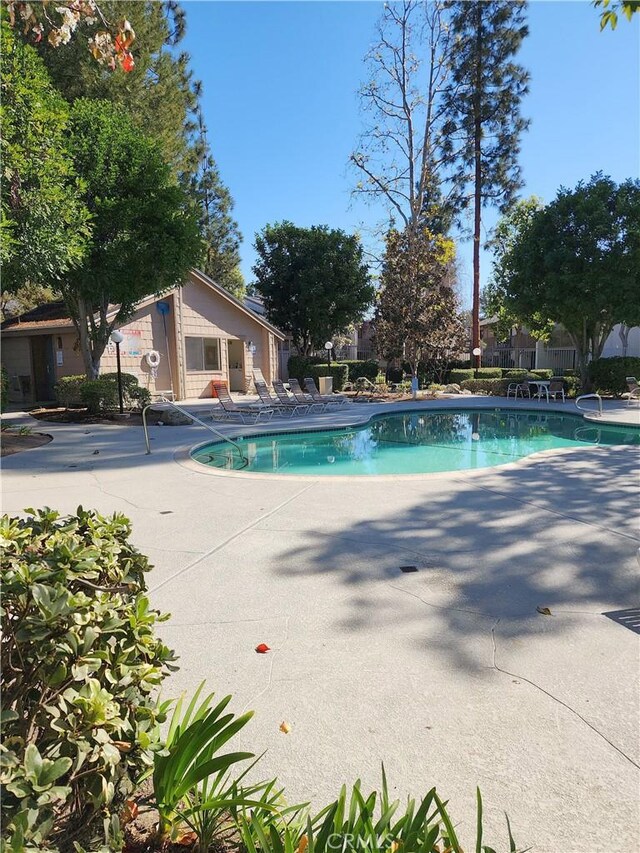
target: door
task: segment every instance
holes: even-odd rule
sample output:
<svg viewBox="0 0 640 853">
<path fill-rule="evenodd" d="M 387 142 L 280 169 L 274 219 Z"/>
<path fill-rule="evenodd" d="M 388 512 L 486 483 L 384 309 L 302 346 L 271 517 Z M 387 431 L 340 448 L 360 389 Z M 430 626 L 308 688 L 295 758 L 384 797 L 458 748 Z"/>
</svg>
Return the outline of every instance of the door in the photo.
<svg viewBox="0 0 640 853">
<path fill-rule="evenodd" d="M 52 336 L 48 335 L 31 336 L 31 354 L 34 379 L 35 401 L 46 402 L 54 399 L 55 374 L 53 340 Z"/>
<path fill-rule="evenodd" d="M 235 391 L 245 392 L 245 374 L 244 351 L 244 345 L 243 341 L 236 339 L 228 339 L 228 346 L 229 390 Z"/>
</svg>

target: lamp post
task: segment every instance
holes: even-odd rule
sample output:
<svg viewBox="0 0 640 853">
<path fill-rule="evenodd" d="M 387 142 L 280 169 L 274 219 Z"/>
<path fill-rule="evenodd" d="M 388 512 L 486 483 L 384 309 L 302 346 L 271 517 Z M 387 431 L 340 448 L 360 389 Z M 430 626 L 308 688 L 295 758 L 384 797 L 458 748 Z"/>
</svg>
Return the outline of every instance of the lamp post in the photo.
<svg viewBox="0 0 640 853">
<path fill-rule="evenodd" d="M 333 345 L 331 341 L 327 341 L 324 345 L 324 347 L 327 353 L 328 364 L 329 370 L 331 367 L 331 350 L 333 349 Z"/>
<path fill-rule="evenodd" d="M 120 414 L 123 414 L 123 400 L 122 381 L 121 370 L 120 349 L 120 345 L 124 339 L 124 335 L 118 330 L 114 330 L 111 334 L 110 339 L 116 346 L 117 370 L 118 395 L 119 397 L 119 410 Z"/>
<path fill-rule="evenodd" d="M 478 372 L 481 353 L 481 347 L 475 347 L 472 352 L 475 360 L 475 371 L 474 378 L 477 379 L 478 377 Z"/>
</svg>

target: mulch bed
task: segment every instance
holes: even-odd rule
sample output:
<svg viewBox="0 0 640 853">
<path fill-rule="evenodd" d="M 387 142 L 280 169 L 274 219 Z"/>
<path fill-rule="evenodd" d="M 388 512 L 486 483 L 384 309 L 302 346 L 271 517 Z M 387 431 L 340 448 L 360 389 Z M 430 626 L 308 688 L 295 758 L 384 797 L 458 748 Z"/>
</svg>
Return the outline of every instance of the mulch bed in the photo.
<svg viewBox="0 0 640 853">
<path fill-rule="evenodd" d="M 90 414 L 87 409 L 42 408 L 29 411 L 30 416 L 37 420 L 55 423 L 86 424 L 116 424 L 124 426 L 142 426 L 142 418 L 140 412 L 125 413 L 126 417 L 120 416 L 118 412 L 96 415 Z M 152 425 L 161 419 L 162 413 L 151 410 L 147 414 L 147 422 Z"/>
<path fill-rule="evenodd" d="M 37 433 L 21 434 L 7 429 L 2 431 L 1 440 L 1 449 L 0 454 L 2 457 L 9 456 L 24 450 L 41 446 L 46 444 L 52 441 L 52 436 L 41 433 Z"/>
</svg>

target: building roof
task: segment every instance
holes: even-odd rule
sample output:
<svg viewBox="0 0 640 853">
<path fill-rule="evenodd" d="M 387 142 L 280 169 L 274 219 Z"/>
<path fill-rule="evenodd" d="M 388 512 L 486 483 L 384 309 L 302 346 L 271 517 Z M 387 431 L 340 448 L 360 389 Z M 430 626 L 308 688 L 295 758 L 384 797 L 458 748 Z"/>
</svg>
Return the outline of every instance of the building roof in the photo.
<svg viewBox="0 0 640 853">
<path fill-rule="evenodd" d="M 63 301 L 56 301 L 38 306 L 16 317 L 9 318 L 3 322 L 1 328 L 3 333 L 20 335 L 35 332 L 45 333 L 59 329 L 63 330 L 74 329 L 73 322 L 69 317 L 67 310 Z M 199 270 L 192 269 L 188 275 L 191 280 L 206 286 L 258 324 L 267 329 L 280 340 L 284 340 L 285 335 L 258 313 L 247 306 Z M 135 307 L 135 311 L 147 306 L 163 297 L 152 295 L 142 300 Z M 117 310 L 117 306 L 111 306 L 109 310 L 109 317 L 113 316 Z M 178 288 L 173 288 L 169 293 L 173 292 Z"/>
</svg>

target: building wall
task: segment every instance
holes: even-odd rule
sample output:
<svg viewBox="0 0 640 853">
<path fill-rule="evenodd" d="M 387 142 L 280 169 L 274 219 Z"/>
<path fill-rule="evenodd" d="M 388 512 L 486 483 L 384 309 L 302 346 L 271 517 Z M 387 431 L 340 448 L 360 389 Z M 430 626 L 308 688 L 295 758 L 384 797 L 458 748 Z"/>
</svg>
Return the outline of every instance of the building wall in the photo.
<svg viewBox="0 0 640 853">
<path fill-rule="evenodd" d="M 79 348 L 75 348 L 77 337 L 75 332 L 70 332 L 66 333 L 53 335 L 54 357 L 56 380 L 64 376 L 79 375 L 85 375 L 84 363 Z"/>
<path fill-rule="evenodd" d="M 204 285 L 190 279 L 181 290 L 182 316 L 181 338 L 199 337 L 220 339 L 221 369 L 217 371 L 190 371 L 186 369 L 186 360 L 183 350 L 185 386 L 184 397 L 211 397 L 211 380 L 217 379 L 228 381 L 228 339 L 238 339 L 244 342 L 244 363 L 245 391 L 251 388 L 253 366 L 260 368 L 266 377 L 272 375 L 269 356 L 268 330 Z M 250 340 L 255 347 L 255 354 L 250 353 L 248 346 Z"/>
</svg>

